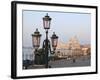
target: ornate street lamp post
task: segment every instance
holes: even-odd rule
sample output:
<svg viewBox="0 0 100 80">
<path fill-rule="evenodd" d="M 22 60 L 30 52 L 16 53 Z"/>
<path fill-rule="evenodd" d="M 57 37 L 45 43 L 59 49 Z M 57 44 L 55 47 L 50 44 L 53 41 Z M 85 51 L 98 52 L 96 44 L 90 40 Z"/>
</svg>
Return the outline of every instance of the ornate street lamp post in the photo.
<svg viewBox="0 0 100 80">
<path fill-rule="evenodd" d="M 43 47 L 45 50 L 45 65 L 46 63 L 45 67 L 48 68 L 48 52 L 49 54 L 48 50 L 50 49 L 48 49 L 50 45 L 49 46 L 50 42 L 48 39 L 48 29 L 50 29 L 51 19 L 48 15 L 48 12 L 44 18 L 43 16 L 43 26 L 46 31 L 46 38 L 43 43 Z"/>
<path fill-rule="evenodd" d="M 51 50 L 50 42 L 48 38 L 48 29 L 50 29 L 51 20 L 52 20 L 50 17 L 50 15 L 49 17 L 47 13 L 45 17 L 43 17 L 43 26 L 46 32 L 46 38 L 43 42 L 43 47 L 42 47 L 44 51 L 45 55 L 45 68 L 46 68 L 50 67 L 48 65 L 48 58 L 49 50 L 51 54 L 52 53 Z M 33 46 L 35 49 L 36 52 L 38 48 L 39 48 L 40 44 L 40 39 L 41 35 L 38 30 L 37 28 L 35 33 L 34 31 L 34 34 L 32 36 Z M 57 45 L 58 39 L 58 35 L 57 37 L 55 33 L 54 32 L 51 38 L 52 46 L 54 51 L 52 52 L 55 52 Z M 35 59 L 36 59 L 36 58 L 35 57 Z"/>
</svg>

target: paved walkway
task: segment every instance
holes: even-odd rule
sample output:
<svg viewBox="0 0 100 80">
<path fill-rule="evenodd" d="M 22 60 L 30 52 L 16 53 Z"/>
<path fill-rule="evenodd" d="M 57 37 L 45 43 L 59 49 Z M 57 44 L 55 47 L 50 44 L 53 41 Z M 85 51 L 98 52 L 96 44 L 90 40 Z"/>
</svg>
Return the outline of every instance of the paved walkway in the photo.
<svg viewBox="0 0 100 80">
<path fill-rule="evenodd" d="M 55 68 L 68 67 L 77 67 L 90 66 L 91 64 L 91 58 L 88 56 L 84 57 L 83 57 L 75 59 L 75 62 L 73 62 L 73 60 L 62 59 L 60 60 L 53 61 L 49 61 L 49 66 L 51 66 L 51 68 Z M 27 68 L 29 69 L 38 69 L 45 68 L 45 65 L 32 65 Z"/>
<path fill-rule="evenodd" d="M 82 57 L 77 59 L 76 59 L 74 63 L 73 60 L 69 60 L 65 59 L 54 61 L 49 62 L 49 64 L 52 68 L 65 67 L 77 67 L 86 66 L 90 66 L 91 65 L 90 62 L 91 64 L 90 59 L 91 61 L 90 57 L 83 57 L 85 58 Z"/>
</svg>

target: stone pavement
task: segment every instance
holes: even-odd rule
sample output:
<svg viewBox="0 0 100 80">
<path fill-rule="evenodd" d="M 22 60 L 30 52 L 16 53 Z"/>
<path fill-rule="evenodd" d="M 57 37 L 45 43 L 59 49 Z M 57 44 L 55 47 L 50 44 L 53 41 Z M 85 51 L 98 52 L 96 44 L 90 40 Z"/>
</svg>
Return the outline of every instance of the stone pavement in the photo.
<svg viewBox="0 0 100 80">
<path fill-rule="evenodd" d="M 49 66 L 51 66 L 51 68 L 55 68 L 68 67 L 77 67 L 90 66 L 91 64 L 91 60 L 90 56 L 84 56 L 86 57 L 76 58 L 74 63 L 72 59 L 71 58 L 70 60 L 64 59 L 52 61 L 49 61 Z M 38 68 L 42 69 L 40 68 L 45 68 L 45 65 L 32 65 L 27 68 L 29 69 L 40 69 Z"/>
<path fill-rule="evenodd" d="M 65 67 L 77 67 L 86 66 L 90 66 L 91 65 L 91 61 L 90 57 L 83 57 L 85 58 L 82 57 L 74 60 L 76 61 L 74 63 L 72 59 L 70 60 L 65 59 L 54 61 L 49 62 L 49 64 L 52 68 Z"/>
</svg>

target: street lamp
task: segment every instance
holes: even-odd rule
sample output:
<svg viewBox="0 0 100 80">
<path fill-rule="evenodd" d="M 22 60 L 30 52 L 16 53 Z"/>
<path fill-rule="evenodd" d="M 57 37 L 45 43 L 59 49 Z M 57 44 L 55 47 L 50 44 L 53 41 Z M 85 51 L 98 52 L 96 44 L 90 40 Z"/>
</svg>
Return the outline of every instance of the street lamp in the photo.
<svg viewBox="0 0 100 80">
<path fill-rule="evenodd" d="M 32 33 L 32 39 L 33 47 L 37 50 L 38 49 L 40 45 L 40 41 L 41 35 L 39 31 L 38 30 L 37 28 L 35 32 L 34 33 L 33 35 Z"/>
<path fill-rule="evenodd" d="M 47 68 L 50 67 L 48 66 L 48 54 L 49 54 L 49 52 L 52 53 L 52 51 L 51 51 L 51 45 L 50 45 L 50 42 L 48 38 L 48 29 L 50 29 L 51 20 L 52 20 L 52 18 L 50 18 L 50 16 L 48 16 L 48 12 L 45 17 L 43 17 L 43 26 L 46 32 L 46 39 L 43 41 L 43 45 L 42 48 L 45 54 L 45 61 L 44 62 L 45 63 L 45 68 Z M 32 42 L 33 42 L 33 46 L 35 48 L 36 52 L 36 53 L 38 48 L 39 48 L 40 45 L 40 37 L 41 37 L 41 34 L 39 33 L 38 29 L 36 29 L 36 31 L 34 32 L 34 34 L 32 34 Z M 54 51 L 53 52 L 54 52 L 57 46 L 57 42 L 58 42 L 58 36 L 56 36 L 56 34 L 54 32 L 51 38 L 52 46 Z M 36 57 L 35 57 L 35 61 L 36 61 Z M 35 56 L 36 56 L 36 55 Z"/>
<path fill-rule="evenodd" d="M 34 51 L 35 55 L 35 64 L 39 63 L 38 62 L 37 56 L 38 58 L 37 49 L 38 49 L 40 45 L 40 41 L 41 35 L 39 31 L 38 30 L 37 28 L 35 32 L 34 33 L 33 35 L 32 33 L 32 42 L 34 49 L 35 47 L 35 53 Z"/>
<path fill-rule="evenodd" d="M 43 43 L 43 47 L 45 52 L 45 63 L 46 63 L 45 67 L 48 68 L 48 59 L 49 49 L 51 54 L 52 53 L 51 50 L 50 42 L 48 38 L 48 29 L 50 29 L 51 22 L 52 18 L 51 19 L 49 15 L 48 17 L 48 12 L 44 18 L 43 16 L 43 26 L 46 31 L 46 38 Z M 52 46 L 55 51 L 57 44 L 57 40 L 58 38 L 54 33 L 51 38 Z M 53 52 L 54 52 L 54 51 L 53 50 Z"/>
<path fill-rule="evenodd" d="M 56 49 L 58 41 L 58 36 L 54 33 L 56 32 L 54 32 L 51 38 L 52 45 L 54 52 Z"/>
<path fill-rule="evenodd" d="M 46 31 L 46 38 L 43 43 L 43 48 L 45 52 L 45 67 L 48 68 L 48 59 L 49 49 L 51 53 L 50 44 L 50 42 L 48 38 L 48 29 L 50 29 L 51 19 L 49 15 L 48 17 L 48 12 L 44 18 L 43 16 L 43 26 Z"/>
<path fill-rule="evenodd" d="M 48 16 L 48 12 L 44 18 L 43 16 L 43 25 L 44 29 L 50 29 L 51 20 L 53 20 L 49 17 L 51 16 Z"/>
</svg>

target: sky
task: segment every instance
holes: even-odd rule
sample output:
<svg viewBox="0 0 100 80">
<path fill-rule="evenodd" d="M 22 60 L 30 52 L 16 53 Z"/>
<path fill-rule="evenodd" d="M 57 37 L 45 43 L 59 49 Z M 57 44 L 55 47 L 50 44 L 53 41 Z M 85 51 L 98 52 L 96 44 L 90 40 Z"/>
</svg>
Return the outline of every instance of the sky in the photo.
<svg viewBox="0 0 100 80">
<path fill-rule="evenodd" d="M 31 36 L 35 31 L 37 27 L 39 31 L 42 34 L 41 39 L 41 46 L 42 44 L 42 43 L 45 38 L 45 31 L 43 25 L 43 19 L 42 19 L 46 14 L 47 12 L 48 14 L 52 19 L 51 21 L 51 25 L 49 31 L 49 40 L 52 35 L 54 31 L 59 38 L 58 41 L 63 41 L 61 42 L 67 43 L 69 39 L 75 36 L 77 37 L 81 45 L 82 44 L 90 44 L 91 42 L 91 14 L 87 13 L 75 13 L 67 12 L 69 13 L 65 12 L 53 12 L 39 11 L 35 11 L 23 10 L 23 24 L 22 22 L 23 26 L 23 47 L 32 47 L 32 36 Z"/>
</svg>

